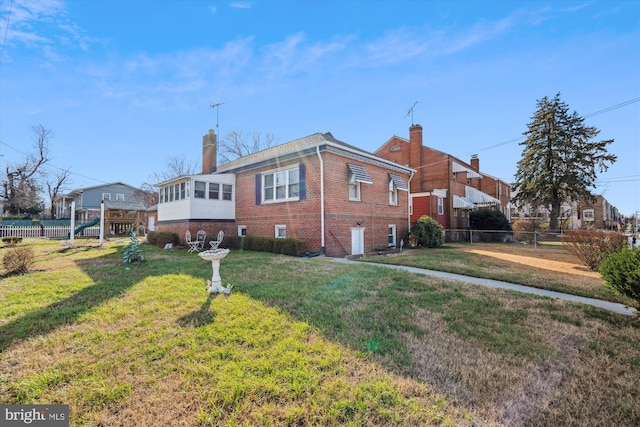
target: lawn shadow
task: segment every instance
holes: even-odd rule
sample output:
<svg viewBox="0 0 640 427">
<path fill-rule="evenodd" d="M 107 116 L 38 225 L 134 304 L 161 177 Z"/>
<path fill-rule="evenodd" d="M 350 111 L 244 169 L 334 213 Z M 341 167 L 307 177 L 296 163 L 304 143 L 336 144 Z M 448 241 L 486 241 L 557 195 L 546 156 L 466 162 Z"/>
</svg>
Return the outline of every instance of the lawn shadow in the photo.
<svg viewBox="0 0 640 427">
<path fill-rule="evenodd" d="M 100 269 L 106 265 L 121 265 L 119 258 L 111 259 L 106 256 L 96 258 L 79 260 L 74 262 L 93 279 L 94 284 L 83 289 L 73 295 L 42 308 L 28 313 L 5 324 L 0 327 L 0 354 L 12 345 L 35 336 L 47 334 L 64 325 L 72 323 L 78 319 L 85 312 L 113 298 L 120 296 L 141 280 L 139 275 L 133 275 L 128 278 L 115 282 L 107 277 L 103 279 L 96 269 L 96 264 L 100 264 Z"/>
<path fill-rule="evenodd" d="M 184 328 L 189 327 L 197 328 L 213 322 L 216 316 L 215 310 L 212 312 L 210 308 L 212 302 L 217 296 L 216 294 L 210 293 L 206 300 L 199 309 L 188 314 L 176 320 L 177 324 Z"/>
</svg>

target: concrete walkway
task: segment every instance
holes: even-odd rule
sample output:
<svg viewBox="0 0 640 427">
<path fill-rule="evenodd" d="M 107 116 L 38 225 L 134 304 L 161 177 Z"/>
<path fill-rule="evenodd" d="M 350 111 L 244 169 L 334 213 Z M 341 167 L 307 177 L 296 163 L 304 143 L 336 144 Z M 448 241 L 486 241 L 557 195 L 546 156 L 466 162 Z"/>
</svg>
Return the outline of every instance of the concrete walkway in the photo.
<svg viewBox="0 0 640 427">
<path fill-rule="evenodd" d="M 406 266 L 374 263 L 366 263 L 366 264 L 406 271 L 413 273 L 427 275 L 441 278 L 449 280 L 455 280 L 490 287 L 503 289 L 532 294 L 590 305 L 620 314 L 631 316 L 636 315 L 636 309 L 617 303 L 597 299 L 578 296 L 520 285 L 510 283 L 491 279 L 479 278 L 463 275 L 419 268 Z M 365 262 L 350 260 L 342 258 L 334 258 L 333 261 L 342 263 L 365 264 Z"/>
</svg>

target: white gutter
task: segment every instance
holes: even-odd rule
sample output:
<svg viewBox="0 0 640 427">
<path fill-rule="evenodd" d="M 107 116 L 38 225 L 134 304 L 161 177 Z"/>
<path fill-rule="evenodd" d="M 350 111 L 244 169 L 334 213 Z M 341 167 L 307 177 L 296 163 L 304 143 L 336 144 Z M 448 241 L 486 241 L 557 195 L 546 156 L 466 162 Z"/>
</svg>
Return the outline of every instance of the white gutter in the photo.
<svg viewBox="0 0 640 427">
<path fill-rule="evenodd" d="M 316 146 L 316 152 L 319 159 L 320 165 L 320 204 L 321 226 L 321 252 L 324 253 L 325 247 L 325 218 L 324 195 L 324 168 L 323 161 L 322 157 L 320 153 L 319 146 Z"/>
</svg>

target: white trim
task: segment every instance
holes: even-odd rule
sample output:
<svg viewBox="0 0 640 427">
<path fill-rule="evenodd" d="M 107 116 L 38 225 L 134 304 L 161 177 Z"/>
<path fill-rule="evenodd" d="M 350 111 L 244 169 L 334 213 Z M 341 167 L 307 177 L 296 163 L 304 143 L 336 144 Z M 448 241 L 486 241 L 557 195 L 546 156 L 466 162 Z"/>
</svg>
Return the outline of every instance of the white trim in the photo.
<svg viewBox="0 0 640 427">
<path fill-rule="evenodd" d="M 275 238 L 286 238 L 286 225 L 284 224 L 276 224 L 274 227 L 275 234 Z M 284 236 L 279 236 L 278 230 L 284 230 Z"/>
</svg>

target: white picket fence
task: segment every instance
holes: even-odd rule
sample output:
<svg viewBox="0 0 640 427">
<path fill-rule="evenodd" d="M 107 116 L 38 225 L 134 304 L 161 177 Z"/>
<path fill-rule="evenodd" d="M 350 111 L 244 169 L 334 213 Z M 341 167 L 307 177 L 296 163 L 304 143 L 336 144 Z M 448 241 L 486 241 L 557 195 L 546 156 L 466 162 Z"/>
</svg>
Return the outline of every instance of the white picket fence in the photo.
<svg viewBox="0 0 640 427">
<path fill-rule="evenodd" d="M 54 226 L 0 226 L 0 237 L 16 236 L 26 238 L 33 237 L 62 238 L 66 238 L 70 232 L 70 226 L 60 225 Z M 99 237 L 100 233 L 100 226 L 93 226 L 85 229 L 78 233 L 75 237 Z"/>
</svg>

